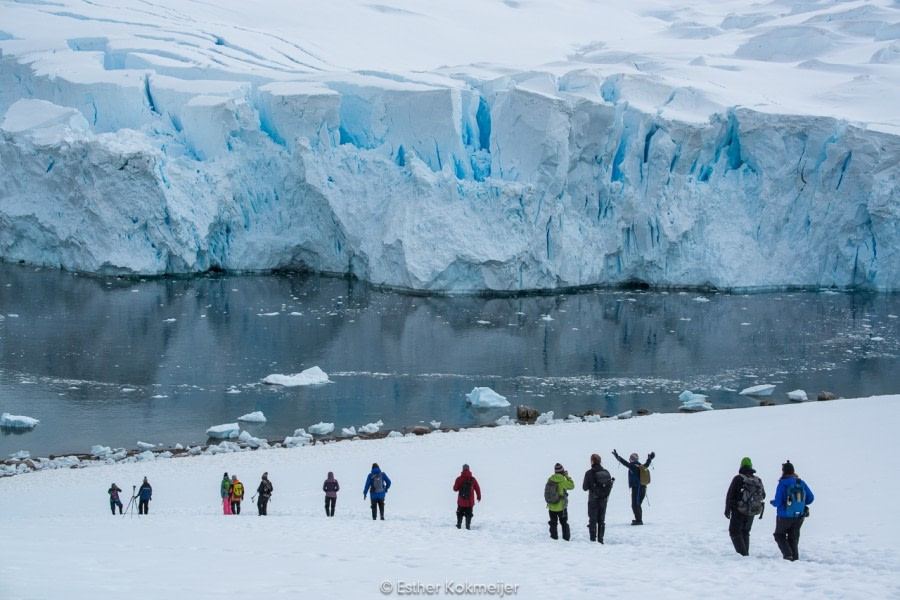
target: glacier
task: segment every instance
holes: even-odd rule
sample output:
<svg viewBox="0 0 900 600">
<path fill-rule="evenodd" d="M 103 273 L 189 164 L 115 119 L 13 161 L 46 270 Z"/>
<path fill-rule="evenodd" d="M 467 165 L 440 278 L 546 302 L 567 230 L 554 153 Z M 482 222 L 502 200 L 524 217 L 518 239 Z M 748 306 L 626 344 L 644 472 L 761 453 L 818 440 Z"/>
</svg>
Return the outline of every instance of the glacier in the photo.
<svg viewBox="0 0 900 600">
<path fill-rule="evenodd" d="M 773 3 L 749 12 L 740 2 L 693 3 L 679 12 L 662 2 L 573 3 L 571 10 L 622 11 L 624 37 L 640 39 L 647 31 L 626 27 L 625 16 L 662 27 L 670 44 L 661 48 L 620 47 L 574 25 L 567 54 L 538 45 L 520 64 L 439 62 L 416 69 L 372 45 L 372 64 L 348 55 L 347 44 L 365 46 L 364 26 L 371 18 L 392 26 L 417 4 L 399 0 L 372 14 L 361 2 L 316 32 L 287 36 L 271 21 L 264 27 L 175 18 L 175 0 L 156 0 L 149 16 L 133 1 L 114 10 L 79 1 L 19 3 L 2 0 L 0 30 L 0 259 L 104 275 L 150 275 L 291 269 L 348 275 L 382 286 L 433 293 L 519 292 L 623 284 L 732 290 L 827 287 L 894 291 L 900 289 L 900 116 L 892 101 L 900 95 L 900 8 L 890 1 Z M 539 31 L 555 26 L 539 1 L 521 24 Z M 451 32 L 456 25 L 435 10 L 429 17 Z M 329 39 L 344 27 L 360 38 Z M 483 9 L 483 18 L 514 7 Z M 215 0 L 214 4 L 236 11 L 234 2 Z M 436 60 L 458 58 L 432 49 Z"/>
</svg>

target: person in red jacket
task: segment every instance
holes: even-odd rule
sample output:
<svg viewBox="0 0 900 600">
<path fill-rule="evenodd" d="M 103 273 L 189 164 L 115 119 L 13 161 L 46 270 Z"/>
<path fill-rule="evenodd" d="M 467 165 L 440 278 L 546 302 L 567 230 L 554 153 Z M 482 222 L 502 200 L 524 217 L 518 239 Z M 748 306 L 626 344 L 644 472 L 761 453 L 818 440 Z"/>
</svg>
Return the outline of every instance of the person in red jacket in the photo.
<svg viewBox="0 0 900 600">
<path fill-rule="evenodd" d="M 456 528 L 461 529 L 463 518 L 465 518 L 465 526 L 467 530 L 471 528 L 471 522 L 473 515 L 473 508 L 476 501 L 481 502 L 481 491 L 478 482 L 474 477 L 471 472 L 468 464 L 463 464 L 461 475 L 456 478 L 453 488 L 454 492 L 458 492 L 457 509 L 456 513 L 457 519 Z"/>
</svg>

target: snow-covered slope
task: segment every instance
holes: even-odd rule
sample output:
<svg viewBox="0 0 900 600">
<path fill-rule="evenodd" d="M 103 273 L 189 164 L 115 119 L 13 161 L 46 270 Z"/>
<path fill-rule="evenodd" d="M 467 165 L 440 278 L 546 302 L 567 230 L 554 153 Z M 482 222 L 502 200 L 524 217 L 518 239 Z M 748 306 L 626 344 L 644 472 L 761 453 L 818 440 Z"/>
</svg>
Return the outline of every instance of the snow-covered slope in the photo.
<svg viewBox="0 0 900 600">
<path fill-rule="evenodd" d="M 77 0 L 23 3 L 0 0 L 0 257 L 91 272 L 156 274 L 223 269 L 307 268 L 354 275 L 379 284 L 432 291 L 519 290 L 641 281 L 661 285 L 711 285 L 723 288 L 827 285 L 900 290 L 900 136 L 900 7 L 890 0 L 776 2 L 754 5 L 699 0 L 674 7 L 662 0 L 588 2 L 462 0 L 450 4 L 389 0 L 380 5 L 348 0 L 325 3 L 126 1 L 110 6 Z"/>
<path fill-rule="evenodd" d="M 404 438 L 319 444 L 305 447 L 37 472 L 0 479 L 0 598 L 7 600 L 91 600 L 100 596 L 146 600 L 166 598 L 204 600 L 235 596 L 290 600 L 299 598 L 496 597 L 519 600 L 553 597 L 626 599 L 645 598 L 689 599 L 737 597 L 825 599 L 898 598 L 900 520 L 888 506 L 871 510 L 873 494 L 888 500 L 900 494 L 900 483 L 888 468 L 900 449 L 894 427 L 900 417 L 900 395 L 747 409 L 714 411 L 694 415 L 660 414 L 628 420 L 477 429 Z M 800 561 L 783 561 L 774 541 L 775 511 L 770 505 L 752 527 L 749 558 L 734 552 L 723 513 L 726 492 L 743 456 L 749 456 L 772 499 L 783 462 L 789 458 L 816 495 L 800 537 Z M 589 542 L 583 476 L 595 451 L 616 479 L 608 505 L 605 545 Z M 557 461 L 565 465 L 576 483 L 568 504 L 572 540 L 550 540 L 542 488 Z M 656 452 L 641 527 L 632 527 L 627 475 L 610 454 L 616 448 L 620 454 Z M 455 529 L 453 480 L 467 462 L 483 490 L 470 531 Z M 145 475 L 154 489 L 148 517 L 111 516 L 106 491 L 115 481 L 126 503 Z M 392 480 L 383 521 L 373 522 L 362 492 L 371 464 L 376 461 Z M 240 477 L 247 491 L 240 516 L 222 516 L 218 488 L 224 472 Z M 445 583 L 507 584 L 518 588 L 505 594 L 447 593 Z M 259 517 L 251 498 L 264 471 L 275 486 L 267 517 Z M 340 482 L 335 518 L 324 517 L 322 483 L 330 470 Z M 401 583 L 438 586 L 439 593 L 402 593 Z"/>
</svg>

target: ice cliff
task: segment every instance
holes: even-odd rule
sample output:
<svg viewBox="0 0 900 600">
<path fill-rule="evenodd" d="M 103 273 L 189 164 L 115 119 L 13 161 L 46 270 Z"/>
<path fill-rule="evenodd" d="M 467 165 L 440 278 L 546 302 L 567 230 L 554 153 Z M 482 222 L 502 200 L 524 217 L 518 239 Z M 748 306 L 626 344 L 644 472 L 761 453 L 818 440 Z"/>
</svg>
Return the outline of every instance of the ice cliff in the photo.
<svg viewBox="0 0 900 600">
<path fill-rule="evenodd" d="M 333 69 L 294 49 L 289 66 L 218 36 L 201 35 L 220 58 L 185 57 L 185 45 L 162 36 L 81 35 L 79 18 L 47 39 L 27 40 L 0 21 L 0 258 L 99 274 L 165 274 L 223 270 L 305 269 L 353 275 L 376 284 L 416 290 L 449 292 L 510 291 L 628 283 L 737 289 L 807 286 L 900 290 L 900 119 L 875 126 L 855 119 L 746 104 L 656 72 L 650 63 L 588 47 L 566 64 L 520 70 L 443 68 L 419 74 Z M 812 60 L 853 23 L 853 33 L 879 46 L 869 61 L 879 73 L 895 73 L 900 60 L 900 27 L 883 21 L 886 15 L 900 22 L 900 8 L 877 13 L 883 26 L 864 28 L 867 13 L 852 13 L 831 30 L 807 15 L 803 32 L 767 30 L 734 47 L 734 60 L 791 62 L 795 72 L 836 71 Z M 751 17 L 720 22 L 719 30 L 761 28 Z M 4 14 L 13 16 L 31 8 L 0 1 Z M 796 53 L 800 35 L 803 56 L 769 56 L 779 47 Z M 867 85 L 859 69 L 850 80 Z M 702 58 L 692 68 L 710 70 Z"/>
</svg>

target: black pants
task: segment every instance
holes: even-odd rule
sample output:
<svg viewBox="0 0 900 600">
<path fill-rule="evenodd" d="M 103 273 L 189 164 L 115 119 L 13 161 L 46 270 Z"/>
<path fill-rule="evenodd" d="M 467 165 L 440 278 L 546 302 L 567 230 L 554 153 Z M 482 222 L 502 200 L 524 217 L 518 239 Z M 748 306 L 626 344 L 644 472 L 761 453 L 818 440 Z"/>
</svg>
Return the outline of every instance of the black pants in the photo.
<svg viewBox="0 0 900 600">
<path fill-rule="evenodd" d="M 380 516 L 381 520 L 384 520 L 384 498 L 379 499 L 371 498 L 372 519 L 375 520 L 377 516 L 377 512 L 381 511 L 380 512 Z"/>
<path fill-rule="evenodd" d="M 646 487 L 642 485 L 631 488 L 632 509 L 634 517 L 634 521 L 637 523 L 642 523 L 642 510 L 641 505 L 646 495 Z"/>
<path fill-rule="evenodd" d="M 589 521 L 588 525 L 590 540 L 603 543 L 605 530 L 605 517 L 607 509 L 608 497 L 600 499 L 590 499 L 588 502 L 588 513 Z"/>
<path fill-rule="evenodd" d="M 270 497 L 261 495 L 258 497 L 257 504 L 260 517 L 261 516 L 267 516 L 267 507 Z"/>
<path fill-rule="evenodd" d="M 116 506 L 118 506 L 119 512 L 121 514 L 122 514 L 123 506 L 120 500 L 116 499 L 117 500 L 111 500 L 110 503 L 110 507 L 113 515 L 115 515 L 116 510 Z"/>
<path fill-rule="evenodd" d="M 456 511 L 457 521 L 456 526 L 458 529 L 461 528 L 463 519 L 465 519 L 465 525 L 466 529 L 470 529 L 473 516 L 473 507 L 469 506 L 469 507 L 458 506 Z"/>
<path fill-rule="evenodd" d="M 231 504 L 232 514 L 236 515 L 240 514 L 240 509 L 241 501 L 239 500 L 231 500 Z"/>
<path fill-rule="evenodd" d="M 139 515 L 145 515 L 149 513 L 149 499 L 139 499 Z"/>
<path fill-rule="evenodd" d="M 326 516 L 333 517 L 336 503 L 336 497 L 329 497 L 325 496 L 325 508 Z"/>
<path fill-rule="evenodd" d="M 749 556 L 749 545 L 750 533 L 754 517 L 751 515 L 745 515 L 733 509 L 729 523 L 729 533 L 736 552 L 744 556 Z"/>
<path fill-rule="evenodd" d="M 790 560 L 799 560 L 799 551 L 798 547 L 800 535 L 800 530 L 804 521 L 804 517 L 776 517 L 776 528 L 773 535 L 778 546 L 784 558 Z"/>
<path fill-rule="evenodd" d="M 563 539 L 568 541 L 570 538 L 570 530 L 568 520 L 567 508 L 565 508 L 560 512 L 549 510 L 549 525 L 550 535 L 552 539 L 558 539 L 558 535 L 557 522 L 561 526 Z"/>
</svg>

